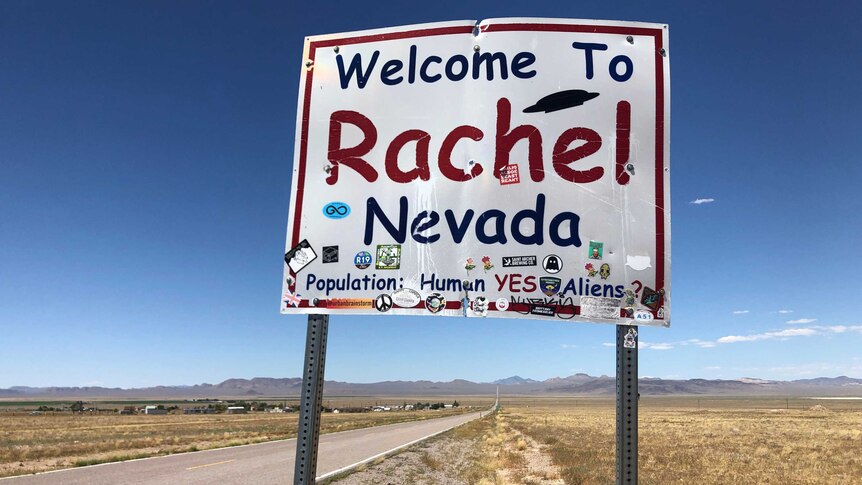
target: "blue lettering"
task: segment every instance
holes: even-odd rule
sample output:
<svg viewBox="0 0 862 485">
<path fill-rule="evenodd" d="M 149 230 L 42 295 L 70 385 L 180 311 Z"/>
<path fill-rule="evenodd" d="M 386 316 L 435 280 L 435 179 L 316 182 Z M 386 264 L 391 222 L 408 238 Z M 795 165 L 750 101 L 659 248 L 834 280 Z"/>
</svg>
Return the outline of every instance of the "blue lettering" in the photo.
<svg viewBox="0 0 862 485">
<path fill-rule="evenodd" d="M 373 238 L 374 216 L 378 218 L 383 226 L 395 241 L 403 244 L 406 239 L 408 199 L 402 196 L 399 201 L 400 205 L 399 225 L 397 229 L 386 216 L 374 197 L 370 197 L 367 201 L 367 209 L 364 242 L 367 245 L 372 244 Z"/>
<path fill-rule="evenodd" d="M 360 89 L 364 88 L 368 81 L 379 56 L 379 51 L 375 51 L 366 72 L 363 72 L 362 67 L 361 53 L 355 54 L 346 73 L 345 72 L 342 55 L 337 55 L 336 58 L 339 71 L 339 76 L 342 89 L 347 89 L 355 72 L 357 76 L 357 84 Z"/>
<path fill-rule="evenodd" d="M 579 215 L 569 212 L 561 212 L 554 217 L 550 224 L 550 237 L 553 243 L 559 246 L 570 246 L 581 247 L 581 242 L 578 232 L 579 219 Z M 561 225 L 568 220 L 569 236 L 564 239 L 560 234 Z"/>
<path fill-rule="evenodd" d="M 527 209 L 517 212 L 514 216 L 511 224 L 512 236 L 518 243 L 526 245 L 539 245 L 543 244 L 543 227 L 545 203 L 545 198 L 544 194 L 538 194 L 536 201 L 536 210 Z M 533 222 L 533 233 L 530 235 L 524 235 L 521 231 L 520 225 L 524 219 L 531 219 Z"/>
<path fill-rule="evenodd" d="M 591 43 L 585 43 L 575 42 L 571 45 L 576 49 L 581 49 L 585 51 L 586 71 L 586 79 L 593 79 L 593 50 L 604 51 L 608 49 L 607 44 Z"/>
<path fill-rule="evenodd" d="M 438 73 L 430 76 L 427 73 L 428 66 L 433 62 L 438 64 L 442 63 L 442 58 L 435 56 L 429 56 L 422 64 L 420 70 L 420 78 L 424 81 L 428 83 L 432 83 L 437 81 L 441 79 L 442 75 Z"/>
<path fill-rule="evenodd" d="M 464 237 L 474 214 L 473 209 L 469 209 L 465 212 L 460 228 L 457 224 L 453 211 L 447 209 L 444 214 L 452 236 L 455 243 L 460 243 Z"/>
<path fill-rule="evenodd" d="M 499 61 L 500 69 L 500 77 L 504 80 L 508 78 L 507 62 L 505 54 L 500 52 L 494 53 L 481 53 L 477 51 L 473 53 L 472 79 L 478 79 L 480 75 L 481 64 L 486 61 L 486 77 L 489 81 L 494 79 L 494 68 L 493 63 L 495 60 Z"/>
<path fill-rule="evenodd" d="M 392 78 L 391 76 L 398 73 L 403 67 L 403 62 L 397 59 L 393 59 L 385 63 L 381 72 L 381 79 L 384 84 L 389 85 L 397 85 L 403 80 L 403 76 L 399 76 L 396 78 Z"/>
<path fill-rule="evenodd" d="M 477 218 L 476 225 L 476 235 L 478 240 L 485 244 L 493 244 L 495 243 L 506 244 L 507 240 L 504 229 L 505 220 L 506 214 L 500 210 L 492 209 L 483 213 Z M 485 231 L 486 222 L 492 218 L 495 218 L 495 233 L 489 236 Z"/>
<path fill-rule="evenodd" d="M 469 70 L 469 62 L 465 56 L 458 54 L 451 57 L 446 64 L 445 69 L 447 78 L 454 81 L 459 81 L 465 77 Z M 461 64 L 461 70 L 456 74 L 454 71 L 454 65 L 456 62 Z"/>
<path fill-rule="evenodd" d="M 626 81 L 631 78 L 633 71 L 633 65 L 632 61 L 628 56 L 622 55 L 618 55 L 612 59 L 609 65 L 609 74 L 615 81 L 622 82 Z M 617 66 L 622 63 L 625 65 L 626 69 L 623 74 L 618 74 Z"/>
<path fill-rule="evenodd" d="M 427 211 L 421 211 L 414 219 L 411 225 L 411 233 L 414 240 L 421 244 L 427 244 L 435 242 L 440 239 L 440 234 L 433 234 L 427 237 L 420 234 L 422 232 L 436 225 L 440 219 L 439 214 L 435 211 L 430 212 L 430 216 Z M 427 218 L 428 220 L 420 225 L 420 222 Z"/>
<path fill-rule="evenodd" d="M 514 56 L 512 63 L 512 74 L 516 77 L 522 79 L 526 79 L 534 77 L 537 74 L 535 69 L 529 70 L 531 71 L 522 72 L 523 69 L 533 64 L 536 60 L 535 54 L 528 52 L 521 52 Z"/>
</svg>

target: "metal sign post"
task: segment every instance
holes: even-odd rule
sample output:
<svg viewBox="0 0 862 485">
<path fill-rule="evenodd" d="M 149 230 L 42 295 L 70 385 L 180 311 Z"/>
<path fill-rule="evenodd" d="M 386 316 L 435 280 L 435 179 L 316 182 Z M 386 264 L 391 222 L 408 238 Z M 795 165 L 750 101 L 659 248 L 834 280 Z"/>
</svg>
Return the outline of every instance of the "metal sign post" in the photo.
<svg viewBox="0 0 862 485">
<path fill-rule="evenodd" d="M 636 326 L 624 326 L 618 325 L 616 329 L 616 355 L 617 359 L 616 374 L 616 485 L 637 484 L 638 458 L 638 343 Z"/>
<path fill-rule="evenodd" d="M 326 348 L 329 315 L 310 314 L 308 317 L 305 355 L 297 439 L 294 478 L 294 485 L 311 485 L 315 483 L 320 424 Z"/>
</svg>

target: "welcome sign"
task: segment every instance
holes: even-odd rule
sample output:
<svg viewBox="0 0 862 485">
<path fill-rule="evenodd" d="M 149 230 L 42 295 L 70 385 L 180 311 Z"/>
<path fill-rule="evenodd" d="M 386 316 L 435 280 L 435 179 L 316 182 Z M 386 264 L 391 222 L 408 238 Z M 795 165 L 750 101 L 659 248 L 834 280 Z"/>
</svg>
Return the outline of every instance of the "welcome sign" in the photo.
<svg viewBox="0 0 862 485">
<path fill-rule="evenodd" d="M 670 321 L 669 103 L 668 30 L 663 24 L 550 19 L 502 19 L 426 24 L 306 38 L 300 86 L 290 212 L 284 262 L 283 313 L 380 314 L 521 318 L 667 326 Z"/>
</svg>

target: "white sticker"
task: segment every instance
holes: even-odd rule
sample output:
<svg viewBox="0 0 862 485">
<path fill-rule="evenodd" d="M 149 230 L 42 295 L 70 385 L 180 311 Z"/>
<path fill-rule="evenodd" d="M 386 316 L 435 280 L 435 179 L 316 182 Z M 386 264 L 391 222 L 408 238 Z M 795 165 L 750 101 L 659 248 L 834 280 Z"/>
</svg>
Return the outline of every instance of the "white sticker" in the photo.
<svg viewBox="0 0 862 485">
<path fill-rule="evenodd" d="M 618 319 L 620 314 L 620 299 L 601 297 L 592 297 L 582 296 L 580 300 L 581 309 L 580 310 L 580 315 L 585 318 Z"/>
<path fill-rule="evenodd" d="M 496 300 L 496 309 L 499 311 L 507 311 L 509 307 L 509 301 L 504 298 L 500 298 Z"/>
<path fill-rule="evenodd" d="M 420 294 L 415 290 L 408 288 L 403 288 L 392 294 L 393 303 L 398 306 L 404 308 L 412 308 L 419 304 L 422 300 Z"/>
<path fill-rule="evenodd" d="M 635 255 L 626 255 L 626 266 L 630 267 L 634 270 L 641 271 L 651 267 L 651 259 L 649 256 Z"/>
<path fill-rule="evenodd" d="M 654 318 L 652 312 L 645 310 L 637 310 L 634 314 L 634 320 L 641 322 L 645 322 L 652 321 Z"/>
</svg>

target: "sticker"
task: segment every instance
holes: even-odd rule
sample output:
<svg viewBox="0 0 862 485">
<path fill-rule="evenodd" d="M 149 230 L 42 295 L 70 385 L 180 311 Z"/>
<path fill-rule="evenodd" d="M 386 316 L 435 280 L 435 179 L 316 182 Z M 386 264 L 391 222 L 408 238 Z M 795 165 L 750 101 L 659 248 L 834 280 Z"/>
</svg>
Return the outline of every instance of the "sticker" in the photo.
<svg viewBox="0 0 862 485">
<path fill-rule="evenodd" d="M 484 317 L 487 315 L 488 307 L 488 301 L 486 297 L 482 296 L 478 296 L 472 301 L 471 307 L 473 311 L 477 316 Z"/>
<path fill-rule="evenodd" d="M 509 307 L 509 302 L 507 299 L 503 298 L 498 298 L 495 303 L 496 303 L 496 309 L 499 311 L 507 311 Z"/>
<path fill-rule="evenodd" d="M 531 305 L 530 313 L 534 315 L 545 316 L 550 316 L 552 317 L 556 315 L 556 311 L 554 307 L 550 306 L 542 305 Z"/>
<path fill-rule="evenodd" d="M 658 309 L 661 304 L 661 299 L 664 294 L 664 290 L 660 290 L 657 292 L 648 287 L 644 287 L 643 292 L 640 303 L 654 311 Z"/>
<path fill-rule="evenodd" d="M 323 207 L 323 213 L 327 218 L 334 219 L 341 219 L 345 218 L 349 215 L 351 211 L 349 206 L 345 203 L 341 202 L 330 202 Z"/>
<path fill-rule="evenodd" d="M 373 308 L 376 300 L 363 298 L 334 298 L 327 301 L 327 308 L 342 309 L 346 309 Z"/>
<path fill-rule="evenodd" d="M 395 305 L 404 308 L 412 308 L 421 302 L 421 295 L 416 291 L 409 288 L 403 288 L 393 293 L 392 298 Z"/>
<path fill-rule="evenodd" d="M 560 272 L 563 266 L 561 259 L 556 255 L 551 254 L 547 256 L 543 259 L 543 269 L 547 272 L 551 274 L 555 274 Z"/>
<path fill-rule="evenodd" d="M 514 256 L 510 257 L 502 257 L 502 267 L 512 267 L 537 266 L 537 256 Z"/>
<path fill-rule="evenodd" d="M 468 316 L 468 309 L 472 307 L 470 299 L 466 296 L 464 296 L 461 300 L 460 302 L 463 316 L 466 317 Z"/>
<path fill-rule="evenodd" d="M 624 337 L 624 341 L 623 344 L 624 348 L 633 349 L 637 348 L 637 341 L 636 343 L 637 332 L 634 328 L 630 328 L 627 333 Z"/>
<path fill-rule="evenodd" d="M 490 257 L 484 255 L 482 259 L 484 270 L 486 272 L 494 267 L 494 266 L 491 261 Z"/>
<path fill-rule="evenodd" d="M 377 245 L 377 255 L 375 268 L 379 270 L 387 270 L 400 269 L 401 255 L 401 245 L 396 244 L 394 245 Z"/>
<path fill-rule="evenodd" d="M 465 265 L 465 269 L 468 271 L 475 269 L 476 266 L 474 262 L 473 258 L 467 258 Z"/>
<path fill-rule="evenodd" d="M 588 255 L 590 259 L 601 260 L 603 255 L 603 242 L 599 242 L 591 240 L 589 244 L 589 251 Z"/>
<path fill-rule="evenodd" d="M 550 297 L 555 295 L 559 292 L 561 284 L 560 278 L 552 277 L 539 277 L 539 285 L 541 290 L 545 295 Z"/>
<path fill-rule="evenodd" d="M 663 307 L 661 308 L 659 308 L 657 312 L 657 318 L 660 319 L 664 319 L 665 315 L 665 312 Z"/>
<path fill-rule="evenodd" d="M 387 312 L 392 308 L 393 304 L 393 299 L 390 295 L 386 294 L 381 294 L 374 300 L 374 308 L 381 312 Z"/>
<path fill-rule="evenodd" d="M 652 312 L 645 310 L 638 310 L 634 312 L 634 320 L 640 322 L 645 322 L 652 321 L 654 318 Z"/>
<path fill-rule="evenodd" d="M 425 300 L 425 305 L 426 309 L 432 313 L 437 313 L 444 309 L 446 305 L 446 300 L 444 296 L 439 293 L 431 293 Z"/>
<path fill-rule="evenodd" d="M 650 256 L 634 255 L 626 255 L 626 266 L 630 267 L 634 270 L 641 271 L 651 267 L 651 261 Z"/>
<path fill-rule="evenodd" d="M 286 307 L 287 305 L 291 305 L 295 307 L 299 307 L 301 300 L 301 295 L 292 293 L 290 290 L 285 290 L 283 294 L 283 299 Z"/>
<path fill-rule="evenodd" d="M 624 308 L 625 313 L 628 318 L 634 318 L 635 310 L 635 308 L 633 307 L 628 307 Z"/>
<path fill-rule="evenodd" d="M 580 299 L 580 307 L 581 305 L 580 315 L 585 318 L 618 319 L 620 311 L 620 299 L 601 297 L 594 297 L 582 296 Z"/>
<path fill-rule="evenodd" d="M 373 261 L 371 253 L 367 251 L 360 251 L 355 255 L 354 260 L 354 265 L 359 269 L 365 269 L 369 267 Z"/>
<path fill-rule="evenodd" d="M 324 264 L 329 263 L 335 263 L 339 261 L 338 255 L 339 255 L 339 246 L 324 246 L 322 249 L 322 261 Z"/>
<path fill-rule="evenodd" d="M 610 265 L 607 263 L 603 263 L 600 268 L 599 274 L 600 274 L 601 279 L 606 280 L 610 275 Z"/>
<path fill-rule="evenodd" d="M 597 271 L 594 267 L 592 263 L 589 262 L 585 264 L 585 269 L 590 277 L 595 277 L 597 273 Z"/>
<path fill-rule="evenodd" d="M 285 254 L 284 259 L 294 274 L 299 273 L 304 268 L 317 258 L 317 255 L 311 247 L 307 240 L 304 240 L 295 247 L 290 250 Z"/>
<path fill-rule="evenodd" d="M 634 307 L 636 304 L 636 296 L 635 291 L 629 288 L 625 290 L 625 293 L 623 298 L 623 302 L 624 306 L 629 307 Z"/>
<path fill-rule="evenodd" d="M 517 164 L 509 164 L 501 167 L 499 180 L 501 185 L 505 185 L 516 184 L 520 183 L 519 168 Z"/>
</svg>

